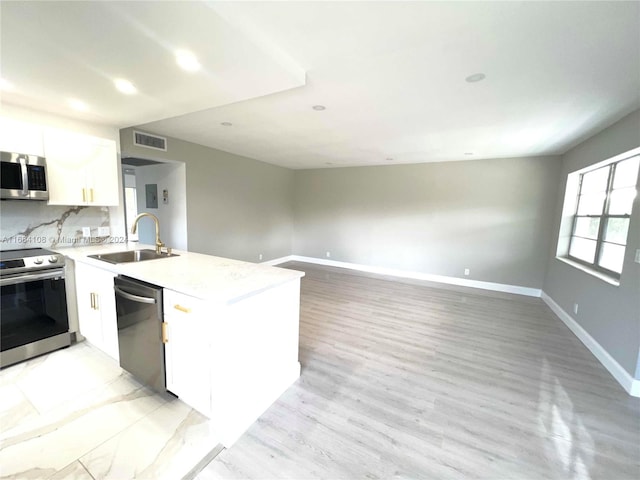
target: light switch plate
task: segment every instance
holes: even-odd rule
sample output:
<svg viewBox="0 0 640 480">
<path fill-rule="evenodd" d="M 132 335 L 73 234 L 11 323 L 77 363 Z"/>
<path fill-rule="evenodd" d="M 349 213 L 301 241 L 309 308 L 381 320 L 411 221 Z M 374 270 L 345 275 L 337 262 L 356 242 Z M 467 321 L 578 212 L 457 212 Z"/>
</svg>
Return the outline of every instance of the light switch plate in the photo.
<svg viewBox="0 0 640 480">
<path fill-rule="evenodd" d="M 101 237 L 105 237 L 110 235 L 110 228 L 108 227 L 99 227 L 98 230 L 98 236 Z"/>
<path fill-rule="evenodd" d="M 82 227 L 82 233 L 84 238 L 88 238 L 91 237 L 91 228 L 89 227 Z"/>
</svg>

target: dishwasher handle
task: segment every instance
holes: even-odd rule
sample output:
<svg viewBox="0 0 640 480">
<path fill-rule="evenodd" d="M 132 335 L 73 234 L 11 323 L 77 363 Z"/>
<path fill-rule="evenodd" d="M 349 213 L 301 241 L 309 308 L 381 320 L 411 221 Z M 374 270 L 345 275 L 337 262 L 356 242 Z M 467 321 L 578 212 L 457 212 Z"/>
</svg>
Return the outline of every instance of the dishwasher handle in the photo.
<svg viewBox="0 0 640 480">
<path fill-rule="evenodd" d="M 117 296 L 118 295 L 122 297 L 135 302 L 149 304 L 156 304 L 157 302 L 156 298 L 150 297 L 141 296 L 132 294 L 123 290 L 117 286 L 113 286 Z"/>
</svg>

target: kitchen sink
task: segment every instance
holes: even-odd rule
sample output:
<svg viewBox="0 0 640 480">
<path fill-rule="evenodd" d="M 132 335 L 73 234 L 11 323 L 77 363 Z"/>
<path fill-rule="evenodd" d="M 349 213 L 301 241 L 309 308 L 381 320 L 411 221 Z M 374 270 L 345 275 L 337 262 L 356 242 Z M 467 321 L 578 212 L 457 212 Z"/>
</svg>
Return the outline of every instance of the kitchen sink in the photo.
<svg viewBox="0 0 640 480">
<path fill-rule="evenodd" d="M 133 250 L 109 253 L 103 254 L 89 255 L 89 258 L 93 258 L 114 264 L 125 263 L 138 262 L 158 259 L 179 256 L 172 253 L 171 254 L 163 253 L 158 254 L 155 250 L 147 249 L 143 250 Z"/>
</svg>

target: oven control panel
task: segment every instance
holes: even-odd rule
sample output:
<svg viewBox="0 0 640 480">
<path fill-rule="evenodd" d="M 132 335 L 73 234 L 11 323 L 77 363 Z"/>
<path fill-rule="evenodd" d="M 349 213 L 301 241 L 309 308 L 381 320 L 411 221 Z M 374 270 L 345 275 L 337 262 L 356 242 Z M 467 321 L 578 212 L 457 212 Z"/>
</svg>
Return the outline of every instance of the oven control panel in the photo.
<svg viewBox="0 0 640 480">
<path fill-rule="evenodd" d="M 26 273 L 35 272 L 42 270 L 62 269 L 65 265 L 65 257 L 56 252 L 40 248 L 25 248 L 27 249 L 7 250 L 0 250 L 0 275 L 4 278 L 15 275 L 22 275 Z"/>
<path fill-rule="evenodd" d="M 22 273 L 33 271 L 55 268 L 62 268 L 65 264 L 65 257 L 61 255 L 56 255 L 46 254 L 48 255 L 26 257 L 14 259 L 0 259 L 0 270 L 3 276 L 6 275 Z"/>
<path fill-rule="evenodd" d="M 25 267 L 25 263 L 23 259 L 18 259 L 20 260 L 12 260 L 0 261 L 0 269 L 4 270 L 5 269 L 20 268 Z"/>
<path fill-rule="evenodd" d="M 44 257 L 31 257 L 23 259 L 24 263 L 23 267 L 39 267 L 64 265 L 63 257 L 55 255 Z"/>
</svg>

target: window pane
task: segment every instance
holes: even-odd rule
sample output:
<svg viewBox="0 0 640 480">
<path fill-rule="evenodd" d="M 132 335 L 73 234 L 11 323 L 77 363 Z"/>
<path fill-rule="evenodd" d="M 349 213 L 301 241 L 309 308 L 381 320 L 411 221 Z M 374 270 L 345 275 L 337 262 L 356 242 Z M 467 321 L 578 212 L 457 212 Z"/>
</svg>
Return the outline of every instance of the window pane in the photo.
<svg viewBox="0 0 640 480">
<path fill-rule="evenodd" d="M 640 156 L 636 156 L 629 159 L 622 161 L 617 164 L 615 174 L 613 186 L 616 189 L 623 187 L 635 186 L 638 178 L 638 172 L 640 161 Z"/>
<path fill-rule="evenodd" d="M 625 247 L 613 244 L 603 243 L 598 264 L 602 267 L 621 274 L 624 259 Z"/>
<path fill-rule="evenodd" d="M 578 217 L 576 220 L 574 235 L 590 238 L 596 239 L 598 234 L 599 226 L 600 222 L 600 218 L 582 217 Z"/>
<path fill-rule="evenodd" d="M 606 191 L 610 167 L 611 166 L 605 167 L 583 174 L 580 193 L 582 194 Z"/>
<path fill-rule="evenodd" d="M 597 193 L 585 195 L 580 195 L 578 203 L 578 215 L 601 215 L 603 210 L 604 200 L 606 196 L 606 193 Z"/>
<path fill-rule="evenodd" d="M 593 263 L 595 258 L 596 242 L 597 241 L 584 239 L 576 237 L 572 237 L 570 246 L 569 255 L 574 257 L 585 261 L 589 263 Z"/>
<path fill-rule="evenodd" d="M 610 242 L 622 244 L 626 244 L 627 235 L 629 226 L 629 218 L 609 218 L 605 227 L 604 240 Z"/>
<path fill-rule="evenodd" d="M 613 214 L 631 214 L 632 206 L 636 193 L 635 187 L 625 188 L 617 190 L 613 190 L 610 195 L 610 201 L 608 213 Z"/>
<path fill-rule="evenodd" d="M 125 187 L 125 197 L 126 215 L 127 225 L 128 239 L 132 241 L 138 241 L 138 233 L 131 233 L 132 228 L 134 219 L 137 215 L 137 199 L 136 188 L 130 187 Z"/>
</svg>

